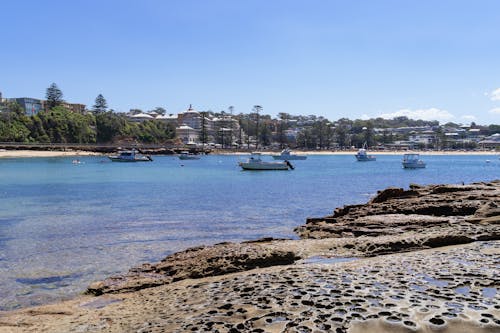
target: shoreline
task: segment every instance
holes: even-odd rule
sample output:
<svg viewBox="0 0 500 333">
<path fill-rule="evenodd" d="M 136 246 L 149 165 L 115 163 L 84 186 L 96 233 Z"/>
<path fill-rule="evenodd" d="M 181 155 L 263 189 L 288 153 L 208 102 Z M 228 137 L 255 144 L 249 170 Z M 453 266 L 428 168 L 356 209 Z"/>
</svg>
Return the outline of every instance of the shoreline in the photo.
<svg viewBox="0 0 500 333">
<path fill-rule="evenodd" d="M 305 262 L 282 266 L 275 266 L 230 274 L 183 280 L 134 292 L 98 296 L 82 295 L 67 301 L 4 313 L 0 313 L 0 331 L 6 333 L 35 332 L 105 332 L 112 333 L 135 332 L 207 332 L 216 330 L 220 332 L 280 332 L 403 333 L 439 331 L 445 333 L 495 332 L 500 326 L 498 296 L 485 295 L 482 290 L 485 281 L 494 279 L 495 258 L 500 254 L 500 242 L 490 241 L 363 258 L 348 262 L 325 263 L 321 262 Z M 460 289 L 469 284 L 471 295 L 452 291 L 456 288 Z M 446 268 L 453 272 L 453 279 L 449 279 Z M 448 280 L 446 288 L 439 284 L 443 279 Z M 467 267 L 460 263 L 467 262 Z"/>
<path fill-rule="evenodd" d="M 172 254 L 156 263 L 148 263 L 130 269 L 128 273 L 92 283 L 87 292 L 68 301 L 0 313 L 0 332 L 173 332 L 198 331 L 247 332 L 257 329 L 261 332 L 329 331 L 346 333 L 369 332 L 430 332 L 436 330 L 447 333 L 492 332 L 500 328 L 500 285 L 495 275 L 500 248 L 500 180 L 463 185 L 412 185 L 409 190 L 391 187 L 380 191 L 367 204 L 338 207 L 332 215 L 307 219 L 306 224 L 294 230 L 302 239 L 264 239 L 239 243 L 221 243 L 210 246 L 200 246 Z"/>
<path fill-rule="evenodd" d="M 500 156 L 500 152 L 494 151 L 418 151 L 420 150 L 405 151 L 370 151 L 368 155 L 378 155 L 376 156 L 385 155 L 403 155 L 409 153 L 416 153 L 425 156 L 462 156 L 466 155 L 477 156 Z M 321 155 L 329 155 L 354 156 L 357 152 L 357 150 L 347 151 L 306 151 L 294 150 L 292 154 L 303 155 L 308 155 L 312 156 Z M 250 155 L 250 152 L 224 152 L 219 151 L 209 154 L 211 155 Z M 255 151 L 264 155 L 277 155 L 280 153 L 276 151 Z"/>
<path fill-rule="evenodd" d="M 64 151 L 50 150 L 4 150 L 0 150 L 0 158 L 27 158 L 50 157 L 95 156 L 102 156 L 107 154 L 97 152 L 78 150 L 68 150 Z M 475 156 L 500 156 L 500 152 L 496 151 L 372 151 L 374 152 L 369 151 L 369 155 L 388 155 L 392 156 L 397 155 L 402 155 L 406 153 L 417 153 L 424 156 L 464 156 L 468 155 Z M 323 156 L 336 156 L 355 155 L 358 150 L 346 151 L 304 151 L 298 150 L 292 152 L 298 155 Z M 232 152 L 217 150 L 208 155 L 250 155 L 250 153 L 245 151 L 236 152 Z M 273 151 L 256 151 L 264 155 L 272 155 L 279 154 L 279 152 Z M 157 154 L 161 156 L 163 154 Z"/>
<path fill-rule="evenodd" d="M 82 156 L 101 156 L 104 154 L 100 153 L 87 151 L 59 151 L 25 150 L 0 150 L 0 158 L 27 158 L 50 157 L 73 157 Z"/>
</svg>

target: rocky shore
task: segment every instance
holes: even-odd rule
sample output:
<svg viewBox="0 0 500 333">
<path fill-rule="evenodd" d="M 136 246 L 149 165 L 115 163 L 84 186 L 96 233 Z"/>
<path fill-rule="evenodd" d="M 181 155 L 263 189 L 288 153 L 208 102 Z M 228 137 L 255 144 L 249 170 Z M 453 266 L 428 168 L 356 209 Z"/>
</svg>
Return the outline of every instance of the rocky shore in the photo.
<svg viewBox="0 0 500 333">
<path fill-rule="evenodd" d="M 350 205 L 335 209 L 332 215 L 310 219 L 296 230 L 301 240 L 269 239 L 240 243 L 226 243 L 189 249 L 169 256 L 157 263 L 149 263 L 132 269 L 127 273 L 94 283 L 87 289 L 87 294 L 72 301 L 6 313 L 0 317 L 0 332 L 323 332 L 500 332 L 500 180 L 463 185 L 410 185 L 409 189 L 389 188 L 381 191 L 365 205 Z"/>
</svg>

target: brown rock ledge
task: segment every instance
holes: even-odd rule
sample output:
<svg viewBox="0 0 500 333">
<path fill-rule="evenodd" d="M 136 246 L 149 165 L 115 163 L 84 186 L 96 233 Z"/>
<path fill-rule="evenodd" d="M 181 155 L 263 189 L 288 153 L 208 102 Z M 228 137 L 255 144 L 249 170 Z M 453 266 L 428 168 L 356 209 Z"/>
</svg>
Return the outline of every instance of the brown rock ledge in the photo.
<svg viewBox="0 0 500 333">
<path fill-rule="evenodd" d="M 400 234 L 409 231 L 418 231 L 437 227 L 441 230 L 474 228 L 477 223 L 496 225 L 500 224 L 500 180 L 486 183 L 475 183 L 467 185 L 433 185 L 427 186 L 411 185 L 409 191 L 401 188 L 389 188 L 378 192 L 376 196 L 366 204 L 360 205 L 347 205 L 341 208 L 337 208 L 332 215 L 320 218 L 311 218 L 307 220 L 306 224 L 294 230 L 303 238 L 320 238 L 374 236 Z"/>
<path fill-rule="evenodd" d="M 498 275 L 498 263 L 500 231 L 500 180 L 466 185 L 411 185 L 409 190 L 391 188 L 382 191 L 365 205 L 350 205 L 339 208 L 330 216 L 309 219 L 305 225 L 296 229 L 302 240 L 269 239 L 240 243 L 225 243 L 189 249 L 169 256 L 157 263 L 145 264 L 126 273 L 92 284 L 88 289 L 89 295 L 116 294 L 97 297 L 87 296 L 71 302 L 15 312 L 0 317 L 0 332 L 129 332 L 183 332 L 187 331 L 254 332 L 352 332 L 371 331 L 364 326 L 368 322 L 373 332 L 428 332 L 438 329 L 444 332 L 497 332 L 500 327 L 500 295 Z M 304 259 L 312 256 L 321 257 L 379 257 L 329 265 L 304 264 Z M 381 255 L 467 243 L 482 241 L 471 245 L 430 252 L 415 252 L 390 256 Z M 466 295 L 455 295 L 460 288 L 467 288 Z M 411 308 L 422 307 L 421 312 Z M 437 281 L 439 289 L 431 283 Z"/>
<path fill-rule="evenodd" d="M 500 253 L 500 241 L 489 241 L 457 246 L 380 256 L 347 262 L 298 262 L 291 265 L 271 267 L 207 278 L 189 279 L 136 292 L 117 295 L 85 296 L 63 303 L 13 312 L 0 318 L 0 332 L 65 332 L 180 332 L 313 332 L 356 333 L 360 332 L 413 333 L 439 332 L 448 333 L 491 333 L 500 331 L 500 282 L 498 278 L 498 260 Z"/>
<path fill-rule="evenodd" d="M 232 243 L 223 243 L 210 246 L 201 246 L 170 255 L 158 263 L 146 264 L 132 269 L 126 274 L 111 277 L 89 286 L 87 293 L 95 295 L 135 291 L 190 278 L 199 278 L 219 275 L 265 267 L 290 264 L 297 260 L 317 255 L 330 256 L 362 257 L 450 245 L 468 243 L 480 240 L 491 240 L 500 239 L 500 180 L 487 183 L 477 183 L 466 185 L 433 185 L 427 186 L 411 185 L 409 190 L 390 188 L 379 192 L 374 198 L 364 205 L 351 205 L 336 209 L 333 215 L 321 218 L 310 218 L 305 225 L 295 229 L 303 240 L 284 240 L 266 239 L 238 244 Z"/>
</svg>

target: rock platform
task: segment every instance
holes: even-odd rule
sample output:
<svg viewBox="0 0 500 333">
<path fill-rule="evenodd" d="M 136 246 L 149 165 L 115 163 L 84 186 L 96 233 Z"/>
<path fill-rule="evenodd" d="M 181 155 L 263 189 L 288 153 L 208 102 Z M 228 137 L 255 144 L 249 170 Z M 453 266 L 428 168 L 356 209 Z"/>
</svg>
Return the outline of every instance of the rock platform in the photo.
<svg viewBox="0 0 500 333">
<path fill-rule="evenodd" d="M 189 249 L 172 255 L 157 263 L 146 264 L 132 269 L 127 273 L 92 284 L 85 295 L 67 302 L 10 312 L 0 316 L 0 332 L 334 332 L 455 332 L 500 332 L 500 181 L 462 185 L 412 185 L 408 190 L 392 188 L 381 191 L 365 205 L 351 205 L 336 209 L 331 216 L 310 219 L 295 231 L 303 238 L 299 240 L 269 239 L 240 243 L 226 243 Z"/>
</svg>

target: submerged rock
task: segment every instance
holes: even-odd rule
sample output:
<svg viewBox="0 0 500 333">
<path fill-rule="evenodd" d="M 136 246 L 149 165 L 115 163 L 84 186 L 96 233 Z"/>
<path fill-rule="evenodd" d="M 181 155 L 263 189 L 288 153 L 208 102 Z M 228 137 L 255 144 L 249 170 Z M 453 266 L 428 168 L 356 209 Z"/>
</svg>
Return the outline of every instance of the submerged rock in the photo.
<svg viewBox="0 0 500 333">
<path fill-rule="evenodd" d="M 161 261 L 132 268 L 128 273 L 91 284 L 86 293 L 95 295 L 142 291 L 118 295 L 105 295 L 100 298 L 59 305 L 51 305 L 8 315 L 0 320 L 0 330 L 43 332 L 186 332 L 190 331 L 231 332 L 458 332 L 500 332 L 500 285 L 498 277 L 498 257 L 500 253 L 500 181 L 464 185 L 411 185 L 410 190 L 392 188 L 381 191 L 368 204 L 338 207 L 331 216 L 307 219 L 307 224 L 296 229 L 302 240 L 265 239 L 240 243 L 224 243 L 193 248 L 170 255 Z M 472 242 L 473 244 L 406 253 L 396 253 Z M 312 256 L 323 260 L 300 260 Z M 328 259 L 337 257 L 345 260 Z"/>
<path fill-rule="evenodd" d="M 291 264 L 298 260 L 317 255 L 329 257 L 368 257 L 385 254 L 458 244 L 464 244 L 479 240 L 493 240 L 500 239 L 499 207 L 500 203 L 500 180 L 487 183 L 479 183 L 467 185 L 441 185 L 419 186 L 413 184 L 410 190 L 391 188 L 382 191 L 366 204 L 350 205 L 335 209 L 333 215 L 320 218 L 310 218 L 305 225 L 295 229 L 303 240 L 288 240 L 267 238 L 259 240 L 240 243 L 223 243 L 210 246 L 200 246 L 170 255 L 158 263 L 151 263 L 130 269 L 128 273 L 111 277 L 88 286 L 87 293 L 95 295 L 134 291 L 171 283 L 180 280 L 215 276 L 265 267 Z"/>
</svg>

